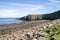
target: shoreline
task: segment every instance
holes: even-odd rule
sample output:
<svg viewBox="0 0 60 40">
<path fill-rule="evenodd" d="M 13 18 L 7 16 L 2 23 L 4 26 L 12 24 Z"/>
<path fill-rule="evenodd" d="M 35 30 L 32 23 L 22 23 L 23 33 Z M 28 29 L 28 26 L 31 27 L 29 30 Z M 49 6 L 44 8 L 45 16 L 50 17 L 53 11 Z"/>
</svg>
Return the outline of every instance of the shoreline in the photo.
<svg viewBox="0 0 60 40">
<path fill-rule="evenodd" d="M 40 37 L 42 39 L 41 37 L 43 37 L 44 40 L 46 33 L 43 32 L 43 30 L 53 25 L 60 24 L 59 22 L 60 20 L 59 21 L 57 20 L 58 22 L 56 22 L 56 20 L 50 21 L 50 20 L 36 20 L 36 21 L 28 21 L 28 22 L 18 23 L 13 25 L 9 25 L 9 26 L 0 26 L 0 38 L 2 40 L 4 39 L 5 40 L 6 39 L 7 40 L 7 38 L 13 40 L 14 38 L 15 40 L 22 39 L 25 40 L 24 37 L 27 37 L 25 36 L 27 34 L 27 35 L 31 35 L 31 40 L 33 39 L 33 36 L 32 35 L 35 35 L 36 31 L 38 35 L 38 33 L 43 32 L 43 33 L 40 34 L 39 35 L 41 35 L 41 37 Z M 30 37 L 29 38 L 28 37 L 26 38 L 26 40 L 27 40 L 27 38 L 30 39 Z M 11 37 L 11 38 L 8 38 L 8 37 Z M 34 37 L 35 38 L 35 36 Z M 5 39 L 4 39 L 5 38 Z"/>
<path fill-rule="evenodd" d="M 22 29 L 35 27 L 42 25 L 45 23 L 48 24 L 48 23 L 51 24 L 48 22 L 52 22 L 55 23 L 53 21 L 47 20 L 38 20 L 34 21 L 31 21 L 19 23 L 15 23 L 7 25 L 4 25 L 0 26 L 0 30 L 11 29 L 18 28 Z"/>
</svg>

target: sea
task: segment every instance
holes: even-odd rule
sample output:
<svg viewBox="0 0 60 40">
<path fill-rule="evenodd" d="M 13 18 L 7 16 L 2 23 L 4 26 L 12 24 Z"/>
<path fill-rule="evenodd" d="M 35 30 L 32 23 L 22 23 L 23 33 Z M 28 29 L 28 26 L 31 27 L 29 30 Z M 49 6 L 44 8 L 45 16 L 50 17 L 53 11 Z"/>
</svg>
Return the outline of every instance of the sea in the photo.
<svg viewBox="0 0 60 40">
<path fill-rule="evenodd" d="M 0 18 L 0 25 L 7 25 L 15 23 L 27 22 L 24 20 L 18 20 L 15 18 Z"/>
</svg>

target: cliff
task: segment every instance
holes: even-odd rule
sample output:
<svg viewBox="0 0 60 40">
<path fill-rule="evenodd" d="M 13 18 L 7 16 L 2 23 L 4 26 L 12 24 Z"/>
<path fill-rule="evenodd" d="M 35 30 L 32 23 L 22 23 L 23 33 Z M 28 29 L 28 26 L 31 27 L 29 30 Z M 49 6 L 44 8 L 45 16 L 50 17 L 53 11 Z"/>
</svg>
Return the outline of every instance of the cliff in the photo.
<svg viewBox="0 0 60 40">
<path fill-rule="evenodd" d="M 16 19 L 27 20 L 51 20 L 60 19 L 60 10 L 49 14 L 45 14 L 33 15 L 29 15 L 19 18 Z"/>
</svg>

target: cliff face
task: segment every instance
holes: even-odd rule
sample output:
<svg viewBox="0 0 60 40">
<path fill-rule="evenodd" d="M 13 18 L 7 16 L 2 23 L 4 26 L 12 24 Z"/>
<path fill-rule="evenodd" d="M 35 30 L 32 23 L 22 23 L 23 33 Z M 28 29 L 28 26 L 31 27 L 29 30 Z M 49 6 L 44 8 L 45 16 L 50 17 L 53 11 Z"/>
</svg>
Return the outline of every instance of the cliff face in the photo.
<svg viewBox="0 0 60 40">
<path fill-rule="evenodd" d="M 51 20 L 60 19 L 60 10 L 58 11 L 57 11 L 53 13 L 48 14 L 36 15 L 28 15 L 21 18 L 17 18 L 23 20 Z"/>
<path fill-rule="evenodd" d="M 41 20 L 42 19 L 42 15 L 29 15 L 25 18 L 28 20 Z"/>
<path fill-rule="evenodd" d="M 27 15 L 27 16 L 19 18 L 17 19 L 26 20 L 41 20 L 42 19 L 42 15 Z"/>
</svg>

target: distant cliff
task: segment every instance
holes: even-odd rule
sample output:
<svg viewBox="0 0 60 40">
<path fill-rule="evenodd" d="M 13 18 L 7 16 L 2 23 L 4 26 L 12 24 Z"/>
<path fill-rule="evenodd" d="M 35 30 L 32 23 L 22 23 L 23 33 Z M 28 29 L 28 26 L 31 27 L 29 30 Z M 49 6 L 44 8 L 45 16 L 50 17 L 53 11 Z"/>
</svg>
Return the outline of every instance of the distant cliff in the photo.
<svg viewBox="0 0 60 40">
<path fill-rule="evenodd" d="M 60 19 L 60 10 L 49 14 L 44 14 L 40 15 L 42 14 L 36 15 L 29 15 L 19 18 L 16 19 L 27 20 L 51 20 Z"/>
<path fill-rule="evenodd" d="M 29 15 L 19 18 L 16 19 L 20 20 L 41 20 L 42 19 L 42 15 Z"/>
</svg>

